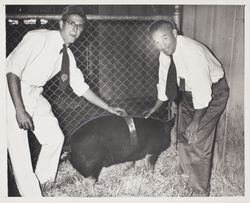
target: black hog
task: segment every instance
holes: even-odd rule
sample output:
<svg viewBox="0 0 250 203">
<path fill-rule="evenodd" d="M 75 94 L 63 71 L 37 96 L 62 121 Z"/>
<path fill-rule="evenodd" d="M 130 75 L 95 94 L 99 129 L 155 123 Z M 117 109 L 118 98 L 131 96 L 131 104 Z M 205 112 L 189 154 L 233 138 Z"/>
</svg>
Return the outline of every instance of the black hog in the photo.
<svg viewBox="0 0 250 203">
<path fill-rule="evenodd" d="M 131 144 L 130 133 L 128 125 L 123 117 L 115 116 L 105 116 L 107 117 L 102 117 L 89 121 L 77 129 L 73 134 L 70 139 L 71 152 L 70 161 L 74 168 L 85 177 L 89 177 L 96 182 L 103 167 L 108 167 L 112 165 L 141 159 L 146 156 L 146 166 L 152 169 L 154 166 L 161 152 L 167 149 L 170 145 L 170 132 L 175 123 L 173 118 L 169 122 L 165 122 L 150 118 L 146 119 L 142 118 L 133 118 L 136 130 L 137 138 L 137 144 Z"/>
</svg>

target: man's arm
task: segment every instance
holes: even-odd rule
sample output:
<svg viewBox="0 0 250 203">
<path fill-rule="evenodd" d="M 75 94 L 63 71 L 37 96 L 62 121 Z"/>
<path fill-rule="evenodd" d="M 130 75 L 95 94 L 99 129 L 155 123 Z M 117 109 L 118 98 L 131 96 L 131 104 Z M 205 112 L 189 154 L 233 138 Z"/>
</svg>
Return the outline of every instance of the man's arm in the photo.
<svg viewBox="0 0 250 203">
<path fill-rule="evenodd" d="M 148 118 L 161 107 L 164 102 L 165 101 L 162 101 L 158 99 L 157 99 L 154 105 L 151 109 L 147 110 L 143 113 L 146 119 Z"/>
<path fill-rule="evenodd" d="M 12 73 L 8 73 L 7 76 L 8 85 L 10 94 L 16 110 L 16 116 L 17 122 L 20 128 L 26 130 L 34 130 L 34 126 L 32 118 L 27 112 L 25 109 L 25 108 L 22 97 L 21 92 L 20 78 L 14 74 Z"/>
<path fill-rule="evenodd" d="M 87 99 L 88 101 L 101 108 L 111 113 L 118 115 L 126 115 L 126 114 L 125 110 L 122 109 L 118 107 L 112 107 L 110 106 L 98 96 L 89 88 L 83 95 L 83 97 Z"/>
<path fill-rule="evenodd" d="M 148 118 L 161 107 L 164 102 L 168 100 L 168 99 L 165 93 L 166 81 L 168 71 L 170 63 L 170 59 L 169 56 L 164 55 L 161 51 L 160 53 L 159 60 L 158 80 L 157 89 L 158 93 L 157 95 L 157 99 L 154 105 L 151 109 L 144 111 L 143 114 L 146 119 Z"/>
</svg>

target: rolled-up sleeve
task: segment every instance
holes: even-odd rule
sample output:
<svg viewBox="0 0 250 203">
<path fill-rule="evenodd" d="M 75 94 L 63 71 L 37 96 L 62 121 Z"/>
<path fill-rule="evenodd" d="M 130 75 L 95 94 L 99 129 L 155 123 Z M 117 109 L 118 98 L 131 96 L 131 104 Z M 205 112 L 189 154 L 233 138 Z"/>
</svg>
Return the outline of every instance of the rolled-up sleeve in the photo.
<svg viewBox="0 0 250 203">
<path fill-rule="evenodd" d="M 70 85 L 76 95 L 81 96 L 89 89 L 89 85 L 85 82 L 83 75 L 79 68 L 77 68 L 76 62 L 72 52 L 69 49 L 68 52 L 70 59 Z"/>
<path fill-rule="evenodd" d="M 44 39 L 39 33 L 31 31 L 32 32 L 29 32 L 24 36 L 22 40 L 9 56 L 7 57 L 6 64 L 6 73 L 10 72 L 15 74 L 16 75 L 20 78 L 22 78 L 22 74 L 25 69 L 26 65 L 32 61 L 35 58 L 42 48 L 44 44 Z"/>
<path fill-rule="evenodd" d="M 165 93 L 166 85 L 167 75 L 170 63 L 170 58 L 162 53 L 160 53 L 159 60 L 159 64 L 158 81 L 157 87 L 158 93 L 158 99 L 162 101 L 164 101 L 168 100 L 168 98 Z"/>
<path fill-rule="evenodd" d="M 199 109 L 206 108 L 209 104 L 212 98 L 212 92 L 211 85 L 212 87 L 212 82 L 209 75 L 209 65 L 207 61 L 206 57 L 202 51 L 198 47 L 197 49 L 193 49 L 193 51 L 192 52 L 188 52 L 187 51 L 188 55 L 185 59 L 190 68 L 188 69 L 191 85 L 192 90 L 193 104 L 195 109 Z"/>
</svg>

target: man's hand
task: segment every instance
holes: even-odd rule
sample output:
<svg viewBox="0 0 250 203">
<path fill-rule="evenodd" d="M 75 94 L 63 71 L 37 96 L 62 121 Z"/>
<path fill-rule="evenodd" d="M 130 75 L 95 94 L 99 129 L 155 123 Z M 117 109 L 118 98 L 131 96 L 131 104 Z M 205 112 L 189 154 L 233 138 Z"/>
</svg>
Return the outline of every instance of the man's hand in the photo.
<svg viewBox="0 0 250 203">
<path fill-rule="evenodd" d="M 152 114 L 158 110 L 164 102 L 165 101 L 162 101 L 158 99 L 157 99 L 153 107 L 152 108 L 147 110 L 143 112 L 143 115 L 145 119 L 149 118 Z"/>
<path fill-rule="evenodd" d="M 24 110 L 20 111 L 18 111 L 16 112 L 16 116 L 17 122 L 19 126 L 19 128 L 26 130 L 29 130 L 34 131 L 34 125 L 32 117 Z"/>
<path fill-rule="evenodd" d="M 126 116 L 127 114 L 125 110 L 121 108 L 117 107 L 109 107 L 108 110 L 109 112 L 115 114 L 119 116 Z"/>
<path fill-rule="evenodd" d="M 154 110 L 152 109 L 147 109 L 149 110 L 145 110 L 143 113 L 144 118 L 147 119 L 154 113 Z"/>
<path fill-rule="evenodd" d="M 32 118 L 27 112 L 25 109 L 21 92 L 21 85 L 20 78 L 16 75 L 13 73 L 9 73 L 5 76 L 7 76 L 8 85 L 11 97 L 15 107 L 16 111 L 16 119 L 20 129 L 29 130 L 33 131 L 34 130 L 34 126 Z"/>
</svg>

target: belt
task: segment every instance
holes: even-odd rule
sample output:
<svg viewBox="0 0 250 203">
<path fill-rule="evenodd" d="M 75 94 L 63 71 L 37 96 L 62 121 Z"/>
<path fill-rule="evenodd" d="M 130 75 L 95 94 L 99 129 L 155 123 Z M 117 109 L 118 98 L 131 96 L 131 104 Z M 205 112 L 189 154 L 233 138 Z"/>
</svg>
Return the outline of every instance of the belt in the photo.
<svg viewBox="0 0 250 203">
<path fill-rule="evenodd" d="M 183 93 L 192 94 L 192 91 L 189 91 L 185 90 L 185 78 L 184 80 L 180 80 L 180 86 L 179 91 Z M 217 82 L 213 83 L 212 84 L 212 88 L 213 88 L 220 84 L 224 82 L 226 82 L 226 81 L 225 77 L 220 78 Z"/>
<path fill-rule="evenodd" d="M 131 145 L 137 145 L 137 137 L 136 130 L 133 118 L 130 116 L 125 116 L 124 118 L 126 122 L 129 129 L 130 135 L 130 141 Z"/>
<path fill-rule="evenodd" d="M 212 84 L 212 88 L 214 86 L 216 86 L 221 83 L 226 82 L 226 81 L 225 77 L 221 77 L 223 78 L 220 78 L 217 82 Z"/>
</svg>

